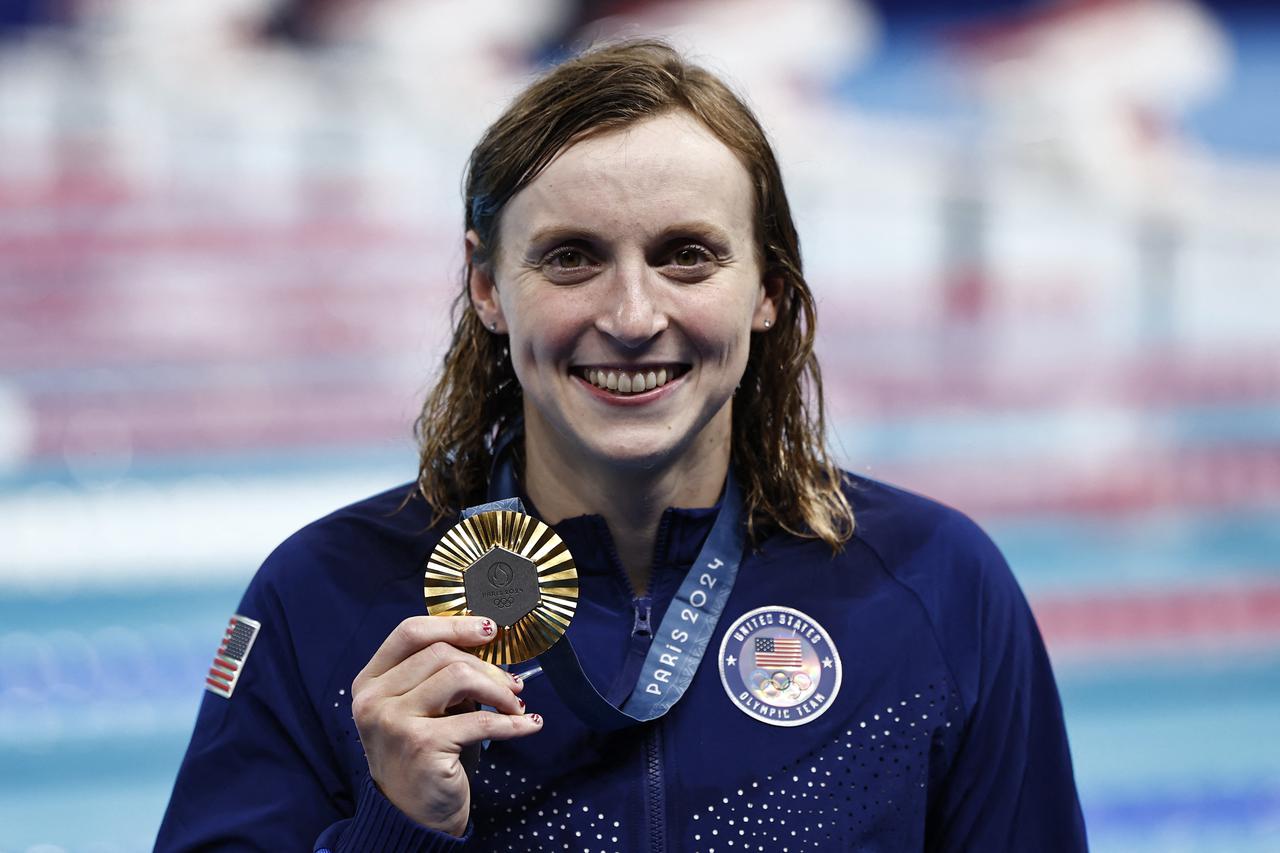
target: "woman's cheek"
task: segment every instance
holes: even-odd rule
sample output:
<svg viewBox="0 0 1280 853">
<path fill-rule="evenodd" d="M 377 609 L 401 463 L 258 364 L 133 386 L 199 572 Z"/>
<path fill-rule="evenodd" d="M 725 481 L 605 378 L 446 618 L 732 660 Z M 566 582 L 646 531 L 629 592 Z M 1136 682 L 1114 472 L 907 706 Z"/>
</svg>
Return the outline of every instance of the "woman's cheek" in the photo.
<svg viewBox="0 0 1280 853">
<path fill-rule="evenodd" d="M 724 367 L 729 367 L 740 361 L 745 363 L 749 346 L 750 335 L 749 318 L 737 318 L 738 311 L 726 318 L 723 307 L 718 315 L 714 311 L 700 315 L 686 326 L 703 360 Z"/>
<path fill-rule="evenodd" d="M 559 305 L 559 300 L 552 298 L 523 300 L 515 306 L 518 321 L 513 328 L 520 340 L 513 340 L 513 349 L 519 349 L 525 359 L 541 365 L 568 360 L 572 354 L 577 341 L 581 338 L 583 326 L 590 324 L 580 322 L 570 310 L 570 306 Z"/>
</svg>

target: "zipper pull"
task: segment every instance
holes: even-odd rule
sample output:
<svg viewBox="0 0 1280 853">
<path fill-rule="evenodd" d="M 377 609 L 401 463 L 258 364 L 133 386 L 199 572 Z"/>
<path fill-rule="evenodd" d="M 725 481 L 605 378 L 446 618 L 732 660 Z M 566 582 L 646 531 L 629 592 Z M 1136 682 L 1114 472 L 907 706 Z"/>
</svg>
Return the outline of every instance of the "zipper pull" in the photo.
<svg viewBox="0 0 1280 853">
<path fill-rule="evenodd" d="M 651 607 L 649 601 L 637 601 L 635 605 L 635 620 L 633 626 L 633 636 L 652 636 L 650 621 Z"/>
</svg>

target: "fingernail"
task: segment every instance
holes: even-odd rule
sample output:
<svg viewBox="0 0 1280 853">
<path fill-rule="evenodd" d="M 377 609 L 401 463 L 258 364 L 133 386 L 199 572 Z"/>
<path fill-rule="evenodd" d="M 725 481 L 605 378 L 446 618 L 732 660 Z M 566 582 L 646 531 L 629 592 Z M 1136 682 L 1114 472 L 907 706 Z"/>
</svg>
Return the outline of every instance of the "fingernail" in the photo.
<svg viewBox="0 0 1280 853">
<path fill-rule="evenodd" d="M 524 708 L 526 704 L 524 700 L 517 697 L 517 701 L 519 705 L 522 709 Z"/>
<path fill-rule="evenodd" d="M 535 714 L 528 715 L 530 720 L 536 725 L 542 725 L 542 718 L 540 714 L 534 713 Z"/>
<path fill-rule="evenodd" d="M 491 636 L 493 632 L 494 628 L 492 621 L 488 619 L 484 619 L 481 624 L 481 633 L 486 636 Z"/>
<path fill-rule="evenodd" d="M 511 677 L 516 685 L 519 685 L 523 683 L 522 678 L 518 675 L 512 675 Z"/>
</svg>

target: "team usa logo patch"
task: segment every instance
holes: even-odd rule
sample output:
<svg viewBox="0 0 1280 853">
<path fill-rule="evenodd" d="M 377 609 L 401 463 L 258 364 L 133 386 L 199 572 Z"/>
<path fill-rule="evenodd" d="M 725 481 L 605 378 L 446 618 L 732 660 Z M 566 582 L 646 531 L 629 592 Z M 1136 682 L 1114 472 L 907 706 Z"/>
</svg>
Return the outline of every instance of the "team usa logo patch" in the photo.
<svg viewBox="0 0 1280 853">
<path fill-rule="evenodd" d="M 732 624 L 723 637 L 719 653 L 719 668 L 722 682 L 732 702 L 746 714 L 765 723 L 780 726 L 799 726 L 816 719 L 832 705 L 841 685 L 842 669 L 839 655 L 826 630 L 812 618 L 794 608 L 768 606 L 749 611 Z"/>
<path fill-rule="evenodd" d="M 237 614 L 231 617 L 220 646 L 213 660 L 212 665 L 206 677 L 206 687 L 209 691 L 225 698 L 230 698 L 241 674 L 250 651 L 261 627 L 259 622 Z"/>
</svg>

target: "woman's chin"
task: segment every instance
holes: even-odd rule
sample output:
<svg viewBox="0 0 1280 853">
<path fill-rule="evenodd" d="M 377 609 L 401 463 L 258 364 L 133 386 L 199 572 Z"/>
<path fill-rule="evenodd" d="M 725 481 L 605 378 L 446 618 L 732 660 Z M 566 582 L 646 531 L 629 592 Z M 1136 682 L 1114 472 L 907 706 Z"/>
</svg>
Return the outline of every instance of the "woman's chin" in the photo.
<svg viewBox="0 0 1280 853">
<path fill-rule="evenodd" d="M 728 405 L 706 422 L 687 410 L 666 413 L 662 416 L 638 417 L 632 413 L 622 416 L 600 417 L 600 413 L 589 408 L 574 412 L 578 417 L 567 417 L 569 406 L 553 412 L 555 418 L 544 417 L 536 408 L 526 405 L 526 441 L 560 458 L 559 468 L 572 476 L 606 476 L 611 469 L 619 473 L 669 470 L 683 466 L 694 468 L 706 461 L 710 448 L 728 446 L 730 426 Z"/>
<path fill-rule="evenodd" d="M 620 473 L 670 470 L 681 467 L 695 469 L 715 455 L 708 450 L 719 445 L 728 446 L 728 419 L 716 418 L 699 430 L 696 424 L 663 422 L 651 424 L 606 427 L 599 431 L 580 435 L 579 440 L 582 451 L 590 460 L 589 464 L 603 470 L 615 469 Z M 715 441 L 709 434 L 723 423 L 725 434 L 722 441 Z"/>
<path fill-rule="evenodd" d="M 637 437 L 613 441 L 592 448 L 591 453 L 598 465 L 604 468 L 615 468 L 619 470 L 648 471 L 668 467 L 679 462 L 681 456 L 680 449 L 667 433 L 664 441 L 645 441 Z"/>
</svg>

